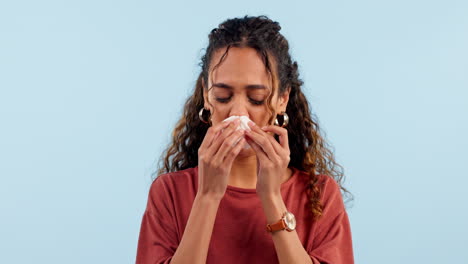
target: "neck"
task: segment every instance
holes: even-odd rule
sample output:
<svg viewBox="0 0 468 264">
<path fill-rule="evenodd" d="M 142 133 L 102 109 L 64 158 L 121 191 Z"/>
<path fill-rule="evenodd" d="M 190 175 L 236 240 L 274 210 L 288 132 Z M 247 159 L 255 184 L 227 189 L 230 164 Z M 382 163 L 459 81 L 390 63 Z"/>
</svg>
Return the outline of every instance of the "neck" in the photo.
<svg viewBox="0 0 468 264">
<path fill-rule="evenodd" d="M 252 189 L 256 189 L 257 175 L 256 177 L 257 171 L 257 160 L 256 155 L 245 157 L 237 157 L 234 161 L 232 165 L 228 183 L 229 185 L 242 188 Z"/>
</svg>

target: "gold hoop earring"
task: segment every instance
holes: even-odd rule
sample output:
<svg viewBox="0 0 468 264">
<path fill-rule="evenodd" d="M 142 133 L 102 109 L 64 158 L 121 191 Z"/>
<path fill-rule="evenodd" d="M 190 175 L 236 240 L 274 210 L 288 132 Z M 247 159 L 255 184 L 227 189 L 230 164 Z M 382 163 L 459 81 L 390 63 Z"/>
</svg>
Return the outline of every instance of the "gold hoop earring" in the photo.
<svg viewBox="0 0 468 264">
<path fill-rule="evenodd" d="M 281 114 L 277 114 L 277 117 L 275 119 L 274 125 L 282 127 L 286 127 L 288 125 L 289 121 L 289 117 L 285 111 L 281 111 Z M 278 117 L 283 120 L 280 126 L 279 124 Z"/>
<path fill-rule="evenodd" d="M 211 112 L 203 107 L 202 107 L 199 112 L 199 118 L 203 123 L 210 124 L 211 118 Z M 205 110 L 209 113 L 208 116 L 208 121 L 205 120 L 203 116 L 204 116 L 205 112 L 203 111 Z"/>
</svg>

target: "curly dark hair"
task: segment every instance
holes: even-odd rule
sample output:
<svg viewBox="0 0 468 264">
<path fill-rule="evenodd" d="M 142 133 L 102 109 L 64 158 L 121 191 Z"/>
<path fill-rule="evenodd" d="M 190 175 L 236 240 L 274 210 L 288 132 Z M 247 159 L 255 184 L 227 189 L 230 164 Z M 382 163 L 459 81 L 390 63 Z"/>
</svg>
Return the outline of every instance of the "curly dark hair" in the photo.
<svg viewBox="0 0 468 264">
<path fill-rule="evenodd" d="M 341 184 L 344 180 L 343 167 L 335 162 L 333 153 L 321 133 L 316 116 L 312 115 L 306 98 L 301 90 L 303 82 L 299 77 L 297 62 L 291 60 L 288 41 L 279 32 L 281 28 L 278 22 L 274 22 L 265 15 L 257 16 L 250 16 L 246 15 L 242 18 L 227 19 L 209 33 L 209 43 L 199 65 L 201 70 L 192 95 L 185 101 L 183 115 L 178 121 L 172 134 L 172 142 L 164 151 L 159 160 L 158 171 L 152 174 L 152 179 L 155 180 L 155 176 L 167 173 L 194 167 L 198 165 L 198 150 L 211 123 L 202 123 L 197 114 L 204 105 L 203 89 L 207 89 L 203 84 L 208 84 L 209 69 L 213 53 L 219 49 L 226 48 L 225 52 L 218 63 L 213 69 L 220 64 L 231 47 L 249 47 L 255 49 L 261 56 L 268 72 L 274 77 L 272 81 L 279 91 L 278 95 L 283 95 L 287 88 L 291 88 L 286 112 L 291 118 L 287 127 L 291 157 L 289 165 L 306 172 L 310 176 L 305 193 L 308 195 L 310 211 L 314 220 L 318 220 L 322 214 L 323 206 L 320 200 L 321 188 L 318 182 L 318 175 L 323 174 L 333 178 L 337 182 L 344 193 L 352 194 Z M 274 113 L 271 103 L 272 92 L 267 101 L 268 109 Z M 269 123 L 276 118 L 276 114 L 272 114 Z"/>
</svg>

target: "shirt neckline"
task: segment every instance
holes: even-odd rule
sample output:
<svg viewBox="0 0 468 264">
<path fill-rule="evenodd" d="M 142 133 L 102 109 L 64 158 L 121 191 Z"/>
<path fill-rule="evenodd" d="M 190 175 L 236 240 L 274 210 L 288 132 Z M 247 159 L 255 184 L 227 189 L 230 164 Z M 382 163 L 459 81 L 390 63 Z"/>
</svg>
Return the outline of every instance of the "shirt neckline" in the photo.
<svg viewBox="0 0 468 264">
<path fill-rule="evenodd" d="M 290 178 L 286 181 L 281 184 L 281 190 L 285 189 L 286 188 L 291 185 L 299 172 L 300 171 L 296 168 L 292 166 L 288 167 L 292 170 L 292 174 Z M 226 191 L 230 191 L 246 193 L 256 193 L 256 189 L 252 189 L 244 188 L 228 185 Z M 195 168 L 195 169 L 197 176 L 197 180 L 198 178 L 198 164 Z"/>
</svg>

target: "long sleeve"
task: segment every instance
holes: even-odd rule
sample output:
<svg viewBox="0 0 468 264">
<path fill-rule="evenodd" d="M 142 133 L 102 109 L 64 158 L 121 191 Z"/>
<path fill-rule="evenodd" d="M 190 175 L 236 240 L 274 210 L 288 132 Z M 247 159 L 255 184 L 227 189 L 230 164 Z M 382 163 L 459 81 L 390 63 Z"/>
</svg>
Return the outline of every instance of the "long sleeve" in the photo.
<svg viewBox="0 0 468 264">
<path fill-rule="evenodd" d="M 139 236 L 137 249 L 136 264 L 165 264 L 169 263 L 177 248 L 179 243 L 177 236 L 176 225 L 174 219 L 173 202 L 172 204 L 167 187 L 164 182 L 164 175 L 160 175 L 152 184 L 149 192 L 147 206 L 142 218 L 141 226 Z"/>
</svg>

